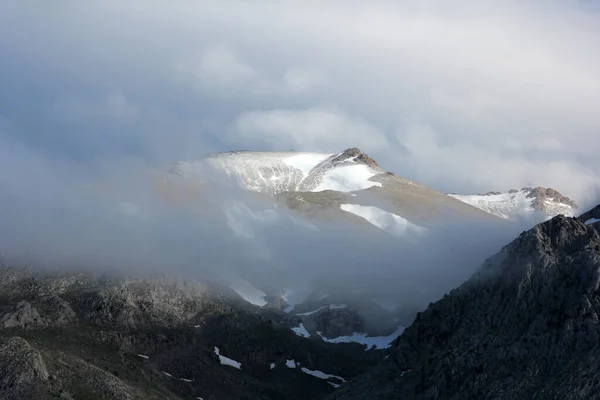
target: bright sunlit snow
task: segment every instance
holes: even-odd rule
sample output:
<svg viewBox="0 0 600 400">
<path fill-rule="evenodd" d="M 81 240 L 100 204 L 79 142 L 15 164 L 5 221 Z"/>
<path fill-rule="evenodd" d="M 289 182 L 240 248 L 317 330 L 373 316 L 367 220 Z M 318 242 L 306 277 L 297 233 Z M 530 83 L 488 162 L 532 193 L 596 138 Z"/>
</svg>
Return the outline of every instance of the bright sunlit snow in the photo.
<svg viewBox="0 0 600 400">
<path fill-rule="evenodd" d="M 311 337 L 310 336 L 310 334 L 306 329 L 303 324 L 304 323 L 299 323 L 301 324 L 297 327 L 291 328 L 294 333 L 299 336 L 307 338 Z"/>
<path fill-rule="evenodd" d="M 353 165 L 335 168 L 329 171 L 323 176 L 322 181 L 313 191 L 315 192 L 327 190 L 346 192 L 356 191 L 370 188 L 376 186 L 381 186 L 381 183 L 368 180 L 378 173 L 373 170 L 366 165 L 358 164 L 357 165 Z"/>
<path fill-rule="evenodd" d="M 284 163 L 303 172 L 305 176 L 309 174 L 312 168 L 314 168 L 316 165 L 330 157 L 333 154 L 311 153 L 299 153 L 284 159 Z"/>
<path fill-rule="evenodd" d="M 339 207 L 344 211 L 354 214 L 366 220 L 380 229 L 399 237 L 406 235 L 406 233 L 416 233 L 420 234 L 426 232 L 426 229 L 418 226 L 397 215 L 372 206 L 366 206 L 351 204 L 343 204 Z"/>
<path fill-rule="evenodd" d="M 397 327 L 399 328 L 388 336 L 368 337 L 366 333 L 359 333 L 355 332 L 350 336 L 342 336 L 334 338 L 327 338 L 323 336 L 321 332 L 316 333 L 325 341 L 329 343 L 349 343 L 353 342 L 367 345 L 367 349 L 371 349 L 374 345 L 376 349 L 383 349 L 391 347 L 391 342 L 395 340 L 404 330 L 404 327 Z"/>
<path fill-rule="evenodd" d="M 219 348 L 215 346 L 214 349 L 215 354 L 218 356 L 221 364 L 224 365 L 230 366 L 239 369 L 241 369 L 241 363 L 220 354 L 220 352 Z"/>
</svg>

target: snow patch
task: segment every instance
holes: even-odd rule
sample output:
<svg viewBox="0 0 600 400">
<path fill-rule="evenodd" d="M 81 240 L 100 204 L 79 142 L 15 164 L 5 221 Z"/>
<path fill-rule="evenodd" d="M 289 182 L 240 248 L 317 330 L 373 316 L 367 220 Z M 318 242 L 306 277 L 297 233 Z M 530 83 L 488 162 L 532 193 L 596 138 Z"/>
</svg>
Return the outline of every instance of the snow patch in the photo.
<svg viewBox="0 0 600 400">
<path fill-rule="evenodd" d="M 161 371 L 163 374 L 169 377 L 171 377 L 173 376 L 169 373 L 164 371 Z"/>
<path fill-rule="evenodd" d="M 340 386 L 340 384 L 338 384 L 331 382 L 326 382 L 335 388 L 339 388 Z"/>
<path fill-rule="evenodd" d="M 137 356 L 144 359 L 149 359 L 149 356 L 140 354 L 136 354 L 136 356 Z"/>
<path fill-rule="evenodd" d="M 286 358 L 286 366 L 289 368 L 296 368 L 297 366 L 297 365 L 294 359 L 290 360 L 287 360 Z"/>
<path fill-rule="evenodd" d="M 307 368 L 303 367 L 300 369 L 305 373 L 316 377 L 325 380 L 333 379 L 337 379 L 343 382 L 347 381 L 342 377 L 329 374 L 316 370 L 311 370 Z"/>
<path fill-rule="evenodd" d="M 382 187 L 381 183 L 368 180 L 379 173 L 365 165 L 359 164 L 357 165 L 353 165 L 335 168 L 325 173 L 320 184 L 316 188 L 311 191 L 318 192 L 326 190 L 330 190 L 344 192 L 349 192 L 367 189 L 375 186 Z"/>
<path fill-rule="evenodd" d="M 585 221 L 585 223 L 586 225 L 593 224 L 597 222 L 600 222 L 600 219 L 592 218 Z"/>
<path fill-rule="evenodd" d="M 192 381 L 193 380 L 182 378 L 180 378 L 180 380 L 187 383 L 191 383 Z"/>
<path fill-rule="evenodd" d="M 276 364 L 275 363 L 271 363 L 270 366 L 270 368 L 271 370 L 275 368 L 276 366 Z"/>
<path fill-rule="evenodd" d="M 360 333 L 356 332 L 349 336 L 342 336 L 334 338 L 325 338 L 320 331 L 316 333 L 326 342 L 331 343 L 350 343 L 352 342 L 367 345 L 367 351 L 374 347 L 377 349 L 383 349 L 391 347 L 391 342 L 395 340 L 404 331 L 405 327 L 397 327 L 399 328 L 388 336 L 369 337 L 366 333 Z"/>
<path fill-rule="evenodd" d="M 302 337 L 309 338 L 310 336 L 310 334 L 306 329 L 303 324 L 304 323 L 299 323 L 301 324 L 297 327 L 291 328 L 292 332 L 293 330 L 295 334 Z"/>
<path fill-rule="evenodd" d="M 414 233 L 421 234 L 428 231 L 424 228 L 411 223 L 407 220 L 397 215 L 373 206 L 364 206 L 352 204 L 343 204 L 339 207 L 344 211 L 354 214 L 366 220 L 378 228 L 396 236 L 404 236 L 408 233 Z"/>
<path fill-rule="evenodd" d="M 222 356 L 218 347 L 215 346 L 214 349 L 215 354 L 218 356 L 220 361 L 221 365 L 225 365 L 233 367 L 239 369 L 241 369 L 241 363 L 234 360 L 225 356 Z"/>
<path fill-rule="evenodd" d="M 301 171 L 306 177 L 314 167 L 320 163 L 333 155 L 333 154 L 307 153 L 300 153 L 284 159 L 283 162 L 288 165 Z"/>
</svg>

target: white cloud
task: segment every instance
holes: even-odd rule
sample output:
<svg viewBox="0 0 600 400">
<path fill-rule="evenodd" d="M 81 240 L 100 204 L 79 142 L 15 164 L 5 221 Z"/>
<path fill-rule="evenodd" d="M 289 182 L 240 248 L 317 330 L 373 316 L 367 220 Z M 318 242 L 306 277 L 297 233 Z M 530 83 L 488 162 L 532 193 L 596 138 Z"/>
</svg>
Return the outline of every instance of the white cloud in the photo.
<svg viewBox="0 0 600 400">
<path fill-rule="evenodd" d="M 335 152 L 350 147 L 358 147 L 375 155 L 387 146 L 387 140 L 384 134 L 364 120 L 347 115 L 335 107 L 322 107 L 302 110 L 295 110 L 279 109 L 267 111 L 254 111 L 244 113 L 237 118 L 235 129 L 236 137 L 243 139 L 247 142 L 254 142 L 258 141 L 284 149 L 292 148 L 304 151 L 314 151 Z"/>
<path fill-rule="evenodd" d="M 183 72 L 187 72 L 191 75 L 195 85 L 201 89 L 206 86 L 217 85 L 232 88 L 241 85 L 245 85 L 254 83 L 261 78 L 253 68 L 239 60 L 231 48 L 223 44 L 216 44 L 205 49 L 194 63 L 184 63 L 177 65 L 177 69 Z"/>
<path fill-rule="evenodd" d="M 600 176 L 599 142 L 600 76 L 600 53 L 595 50 L 600 32 L 600 15 L 589 2 L 570 0 L 539 2 L 464 0 L 450 3 L 440 0 L 393 2 L 378 0 L 348 3 L 338 0 L 315 2 L 231 1 L 210 0 L 165 4 L 156 0 L 103 1 L 76 8 L 65 1 L 45 15 L 21 2 L 8 0 L 0 4 L 0 43 L 11 38 L 1 49 L 16 48 L 30 60 L 71 77 L 74 72 L 86 82 L 98 82 L 106 93 L 116 86 L 135 99 L 141 92 L 145 101 L 165 102 L 163 108 L 182 109 L 173 99 L 181 100 L 195 117 L 219 115 L 221 125 L 214 128 L 216 137 L 234 119 L 239 136 L 229 136 L 231 148 L 260 145 L 273 149 L 294 146 L 308 150 L 338 151 L 351 145 L 379 152 L 387 167 L 401 174 L 410 167 L 416 178 L 436 187 L 442 180 L 455 191 L 495 189 L 503 185 L 517 186 L 520 180 L 549 185 L 566 192 Z M 399 157 L 403 147 L 391 137 L 397 129 L 405 133 L 407 125 L 425 125 L 436 132 L 433 150 L 411 148 L 412 158 Z M 173 86 L 173 64 L 185 78 Z M 492 164 L 505 172 L 482 174 Z M 192 104 L 191 91 L 206 102 Z M 335 104 L 341 111 L 320 108 L 322 104 Z M 440 169 L 436 157 L 444 158 L 445 171 Z M 176 130 L 164 134 L 176 141 Z M 79 26 L 86 26 L 88 34 L 80 35 Z M 564 168 L 569 174 L 549 171 Z M 574 192 L 586 191 L 584 186 L 575 188 Z"/>
<path fill-rule="evenodd" d="M 559 189 L 569 196 L 585 201 L 589 195 L 597 195 L 588 191 L 600 184 L 600 180 L 593 170 L 574 165 L 564 158 L 544 160 L 534 160 L 524 156 L 520 148 L 510 150 L 510 142 L 508 154 L 502 152 L 503 143 L 498 143 L 497 151 L 479 148 L 468 142 L 443 144 L 435 131 L 426 126 L 411 126 L 397 135 L 398 141 L 411 153 L 407 159 L 417 171 L 420 179 L 438 182 L 439 186 L 445 186 L 442 181 L 451 182 L 458 187 L 468 188 L 462 193 L 479 192 L 479 188 L 487 188 L 495 190 L 505 190 L 536 186 L 553 186 L 557 181 L 561 182 Z M 549 148 L 555 151 L 557 144 L 551 141 L 540 145 L 541 150 Z M 429 168 L 418 168 L 426 164 Z"/>
<path fill-rule="evenodd" d="M 106 112 L 113 117 L 118 120 L 123 121 L 132 121 L 136 119 L 139 111 L 137 106 L 128 101 L 122 93 L 118 92 L 112 92 L 108 97 L 106 103 Z"/>
<path fill-rule="evenodd" d="M 125 97 L 120 91 L 111 91 L 103 100 L 95 99 L 91 101 L 80 97 L 69 95 L 59 97 L 53 102 L 54 110 L 63 118 L 73 121 L 88 121 L 92 119 L 108 117 L 119 122 L 132 122 L 137 119 L 139 112 L 139 108 Z"/>
<path fill-rule="evenodd" d="M 310 70 L 298 68 L 290 68 L 284 73 L 283 80 L 285 84 L 291 91 L 299 93 L 310 91 L 312 89 L 328 85 L 325 77 L 320 74 Z"/>
</svg>

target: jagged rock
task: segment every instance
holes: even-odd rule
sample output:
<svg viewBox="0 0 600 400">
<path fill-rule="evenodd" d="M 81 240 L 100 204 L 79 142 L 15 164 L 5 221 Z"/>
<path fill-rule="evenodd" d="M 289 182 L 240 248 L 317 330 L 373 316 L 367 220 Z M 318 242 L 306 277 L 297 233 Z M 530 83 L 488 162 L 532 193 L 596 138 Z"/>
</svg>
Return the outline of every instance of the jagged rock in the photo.
<svg viewBox="0 0 600 400">
<path fill-rule="evenodd" d="M 42 384 L 48 379 L 49 375 L 44 362 L 40 353 L 31 347 L 28 342 L 19 337 L 12 337 L 10 338 L 0 338 L 0 398 L 8 400 L 15 400 L 29 398 L 33 399 L 38 391 L 38 386 Z"/>
<path fill-rule="evenodd" d="M 0 348 L 0 398 L 19 399 L 29 398 L 38 400 L 94 398 L 113 399 L 186 399 L 195 397 L 226 399 L 288 398 L 293 399 L 320 398 L 334 389 L 326 381 L 303 372 L 300 368 L 288 369 L 285 362 L 292 359 L 309 370 L 320 371 L 350 379 L 376 364 L 384 356 L 378 351 L 366 351 L 358 344 L 337 345 L 299 337 L 290 329 L 297 319 L 277 310 L 259 309 L 222 295 L 220 286 L 176 277 L 125 277 L 115 273 L 108 275 L 40 271 L 33 268 L 15 268 L 4 265 L 0 270 L 0 311 L 7 329 L 0 329 L 0 343 L 4 343 L 19 330 L 39 352 L 32 351 L 45 361 L 45 369 L 38 368 L 38 361 L 19 361 L 27 346 L 11 344 Z M 213 350 L 220 347 L 222 354 L 243 364 L 240 370 L 223 364 Z M 41 383 L 11 385 L 21 377 L 28 379 L 32 376 L 42 376 Z M 8 373 L 25 364 L 32 366 L 37 375 L 28 372 Z"/>
<path fill-rule="evenodd" d="M 581 222 L 589 224 L 592 224 L 593 226 L 600 227 L 600 205 L 599 205 L 588 211 L 579 216 L 578 218 Z"/>
<path fill-rule="evenodd" d="M 544 211 L 547 209 L 547 201 L 553 201 L 557 203 L 564 204 L 576 209 L 578 207 L 576 203 L 556 190 L 551 188 L 537 187 L 535 188 L 525 188 L 528 192 L 527 197 L 533 199 L 532 204 L 533 208 L 537 210 Z"/>
<path fill-rule="evenodd" d="M 600 309 L 600 236 L 596 230 L 577 219 L 560 215 L 525 232 L 485 263 L 475 276 L 418 315 L 415 321 L 396 341 L 393 355 L 376 369 L 340 388 L 331 399 L 459 399 L 476 398 L 499 399 L 599 399 L 600 381 L 600 328 L 598 324 Z"/>
<path fill-rule="evenodd" d="M 38 311 L 35 307 L 32 307 L 30 303 L 26 301 L 21 301 L 16 304 L 13 311 L 5 314 L 2 318 L 2 328 L 16 328 L 29 329 L 42 328 L 48 326 L 47 322 L 41 317 Z"/>
</svg>

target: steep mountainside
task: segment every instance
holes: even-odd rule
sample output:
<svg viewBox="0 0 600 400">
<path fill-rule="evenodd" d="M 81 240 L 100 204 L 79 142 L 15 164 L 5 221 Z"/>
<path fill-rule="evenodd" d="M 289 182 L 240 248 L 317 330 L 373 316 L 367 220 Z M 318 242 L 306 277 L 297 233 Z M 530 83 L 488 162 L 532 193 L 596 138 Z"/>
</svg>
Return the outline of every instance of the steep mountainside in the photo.
<svg viewBox="0 0 600 400">
<path fill-rule="evenodd" d="M 537 188 L 525 188 L 518 190 L 511 190 L 507 193 L 495 192 L 491 192 L 480 195 L 468 195 L 448 194 L 452 197 L 497 216 L 508 219 L 514 219 L 528 216 L 537 213 L 547 218 L 560 214 L 567 216 L 571 216 L 575 215 L 578 207 L 574 201 L 564 196 L 559 192 L 551 188 L 535 187 Z"/>
<path fill-rule="evenodd" d="M 365 371 L 384 357 L 381 350 L 366 351 L 364 346 L 356 344 L 331 344 L 317 338 L 307 339 L 290 329 L 300 324 L 300 318 L 280 312 L 259 309 L 231 296 L 224 288 L 188 279 L 159 277 L 127 278 L 113 274 L 100 276 L 75 271 L 41 272 L 33 268 L 10 267 L 4 264 L 0 266 L 0 398 L 8 400 L 35 399 L 239 399 L 320 399 L 343 382 Z"/>
<path fill-rule="evenodd" d="M 371 372 L 341 387 L 331 399 L 583 399 L 600 399 L 600 235 L 594 227 L 578 219 L 559 215 L 525 232 L 485 263 L 475 276 L 421 313 L 396 341 L 393 355 Z"/>
</svg>

